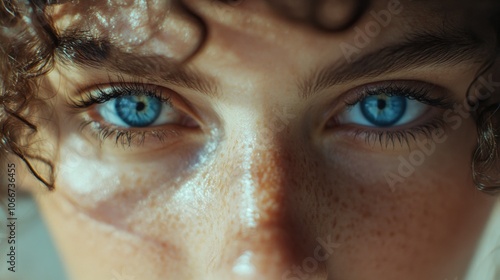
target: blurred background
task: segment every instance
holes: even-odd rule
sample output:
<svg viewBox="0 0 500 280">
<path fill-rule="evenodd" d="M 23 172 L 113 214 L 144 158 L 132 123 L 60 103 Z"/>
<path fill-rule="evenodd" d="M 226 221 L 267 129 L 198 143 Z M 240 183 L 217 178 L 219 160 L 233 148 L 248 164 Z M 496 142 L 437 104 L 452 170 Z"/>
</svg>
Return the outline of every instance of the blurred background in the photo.
<svg viewBox="0 0 500 280">
<path fill-rule="evenodd" d="M 16 229 L 16 273 L 8 271 L 7 257 L 9 245 L 7 241 L 8 236 L 7 231 L 7 219 L 3 204 L 0 212 L 0 280 L 62 280 L 69 279 L 65 274 L 61 261 L 58 255 L 44 222 L 40 216 L 35 201 L 27 194 L 18 193 L 16 203 L 16 214 L 17 218 Z"/>
</svg>

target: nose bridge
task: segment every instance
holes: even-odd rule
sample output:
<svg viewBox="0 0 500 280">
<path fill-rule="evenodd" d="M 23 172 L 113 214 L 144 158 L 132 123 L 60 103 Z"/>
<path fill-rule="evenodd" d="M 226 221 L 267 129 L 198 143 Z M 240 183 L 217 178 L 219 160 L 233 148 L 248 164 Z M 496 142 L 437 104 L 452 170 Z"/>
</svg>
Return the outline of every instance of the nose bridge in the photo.
<svg viewBox="0 0 500 280">
<path fill-rule="evenodd" d="M 246 223 L 245 227 L 252 228 L 267 226 L 283 223 L 290 214 L 288 203 L 297 186 L 292 183 L 300 179 L 293 177 L 301 174 L 292 174 L 294 169 L 293 162 L 299 156 L 293 148 L 292 137 L 287 124 L 275 125 L 279 122 L 268 122 L 274 118 L 263 116 L 256 121 L 256 125 L 249 125 L 247 130 L 241 134 L 237 133 L 238 137 L 244 136 L 245 141 L 236 141 L 241 159 L 239 168 L 237 166 L 239 176 L 234 177 L 231 188 L 235 196 L 240 198 L 242 202 L 241 206 L 245 219 L 241 221 Z"/>
<path fill-rule="evenodd" d="M 252 131 L 247 133 L 246 141 L 235 141 L 239 147 L 235 149 L 240 158 L 238 167 L 232 166 L 235 176 L 227 176 L 231 179 L 228 185 L 231 199 L 236 199 L 238 203 L 236 219 L 229 222 L 224 239 L 229 241 L 223 245 L 221 260 L 221 278 L 236 279 L 286 279 L 286 273 L 296 267 L 313 252 L 306 244 L 311 244 L 307 240 L 308 233 L 301 221 L 301 216 L 296 209 L 305 209 L 292 203 L 308 199 L 296 199 L 305 196 L 299 182 L 307 179 L 305 172 L 297 172 L 297 162 L 302 156 L 294 146 L 289 128 L 259 130 L 264 126 L 257 126 Z M 325 268 L 319 267 L 309 275 L 309 279 L 325 279 L 319 275 L 325 275 Z"/>
<path fill-rule="evenodd" d="M 266 139 L 256 139 L 259 144 L 261 141 L 267 144 L 260 146 L 257 144 L 256 150 L 253 150 L 250 158 L 250 162 L 246 171 L 251 179 L 254 191 L 253 195 L 257 207 L 259 224 L 270 224 L 282 219 L 286 212 L 287 203 L 286 196 L 292 191 L 292 187 L 288 181 L 292 179 L 287 173 L 291 172 L 291 154 L 285 152 L 286 148 L 282 147 L 283 143 L 277 143 L 273 135 L 268 134 L 262 137 Z M 270 137 L 274 139 L 267 139 Z"/>
</svg>

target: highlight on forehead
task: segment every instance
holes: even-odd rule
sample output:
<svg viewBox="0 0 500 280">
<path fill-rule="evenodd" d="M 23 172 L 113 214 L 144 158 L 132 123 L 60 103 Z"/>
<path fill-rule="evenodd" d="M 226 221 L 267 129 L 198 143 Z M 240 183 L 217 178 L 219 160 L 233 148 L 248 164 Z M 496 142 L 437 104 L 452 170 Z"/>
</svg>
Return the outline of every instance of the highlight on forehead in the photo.
<svg viewBox="0 0 500 280">
<path fill-rule="evenodd" d="M 204 26 L 195 16 L 181 6 L 178 1 L 162 0 L 109 0 L 105 1 L 67 1 L 50 5 L 45 9 L 53 22 L 57 33 L 63 35 L 68 31 L 79 30 L 97 37 L 106 37 L 115 45 L 128 52 L 156 54 L 161 51 L 162 55 L 174 59 L 182 59 L 190 56 L 201 44 L 204 34 Z"/>
</svg>

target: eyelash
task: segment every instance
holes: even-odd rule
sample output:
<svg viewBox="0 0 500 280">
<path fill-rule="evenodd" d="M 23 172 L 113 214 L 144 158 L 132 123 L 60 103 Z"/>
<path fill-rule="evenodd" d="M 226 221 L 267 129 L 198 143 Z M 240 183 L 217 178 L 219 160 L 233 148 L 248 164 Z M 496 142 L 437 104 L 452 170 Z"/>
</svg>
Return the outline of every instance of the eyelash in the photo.
<svg viewBox="0 0 500 280">
<path fill-rule="evenodd" d="M 106 86 L 106 89 L 97 86 L 95 90 L 89 91 L 80 97 L 79 100 L 73 101 L 71 107 L 75 109 L 83 110 L 97 104 L 102 104 L 115 98 L 126 96 L 147 96 L 156 98 L 163 103 L 172 106 L 172 104 L 170 96 L 165 96 L 159 89 L 154 86 L 150 86 L 140 81 L 132 82 L 120 81 Z M 120 144 L 124 147 L 129 147 L 134 143 L 142 145 L 147 136 L 150 135 L 157 138 L 160 142 L 164 142 L 167 138 L 180 135 L 178 131 L 171 129 L 139 130 L 135 130 L 114 127 L 110 125 L 106 125 L 93 120 L 86 120 L 80 124 L 80 131 L 83 131 L 86 127 L 91 126 L 95 137 L 99 140 L 101 144 L 110 137 L 114 136 L 114 140 L 115 144 Z"/>
<path fill-rule="evenodd" d="M 398 144 L 401 146 L 410 146 L 411 140 L 415 141 L 419 135 L 423 135 L 427 138 L 432 138 L 432 132 L 439 129 L 443 129 L 445 127 L 445 123 L 442 119 L 436 118 L 424 124 L 419 126 L 406 129 L 402 130 L 386 131 L 367 130 L 357 129 L 354 133 L 354 138 L 364 137 L 367 144 L 373 146 L 377 143 L 379 143 L 381 147 L 385 148 L 394 147 Z"/>
<path fill-rule="evenodd" d="M 370 88 L 365 87 L 356 98 L 353 103 L 347 100 L 346 99 L 345 103 L 347 107 L 351 107 L 362 101 L 365 98 L 371 96 L 375 96 L 384 94 L 388 96 L 399 96 L 418 101 L 431 106 L 440 107 L 445 109 L 453 107 L 453 102 L 444 97 L 431 97 L 430 93 L 433 87 L 434 86 L 426 85 L 410 86 L 404 84 L 391 83 L 381 86 L 377 86 Z"/>
<path fill-rule="evenodd" d="M 160 91 L 156 87 L 151 87 L 143 83 L 137 82 L 129 83 L 120 81 L 120 82 L 109 85 L 105 91 L 102 87 L 97 87 L 95 91 L 90 91 L 85 94 L 81 99 L 73 103 L 73 107 L 82 109 L 87 108 L 93 105 L 97 104 L 101 104 L 106 102 L 112 99 L 129 95 L 134 96 L 147 96 L 157 98 L 162 102 L 172 106 L 171 100 L 169 96 L 162 95 Z M 93 93 L 97 91 L 97 95 Z"/>
<path fill-rule="evenodd" d="M 369 145 L 373 145 L 378 142 L 381 146 L 387 148 L 391 146 L 395 147 L 396 144 L 410 146 L 410 139 L 415 141 L 419 135 L 423 135 L 428 138 L 432 137 L 432 132 L 438 129 L 442 129 L 446 126 L 443 119 L 436 117 L 421 125 L 401 130 L 392 130 L 370 129 L 365 128 L 361 129 L 357 129 L 354 133 L 354 138 L 365 137 L 365 142 Z M 430 94 L 432 88 L 428 85 L 416 86 L 411 86 L 403 84 L 399 84 L 391 83 L 391 84 L 378 87 L 374 89 L 366 89 L 361 91 L 354 101 L 345 100 L 346 109 L 350 109 L 367 97 L 380 95 L 384 94 L 388 96 L 399 96 L 418 101 L 430 106 L 445 109 L 453 108 L 454 102 L 444 97 L 431 97 Z"/>
</svg>

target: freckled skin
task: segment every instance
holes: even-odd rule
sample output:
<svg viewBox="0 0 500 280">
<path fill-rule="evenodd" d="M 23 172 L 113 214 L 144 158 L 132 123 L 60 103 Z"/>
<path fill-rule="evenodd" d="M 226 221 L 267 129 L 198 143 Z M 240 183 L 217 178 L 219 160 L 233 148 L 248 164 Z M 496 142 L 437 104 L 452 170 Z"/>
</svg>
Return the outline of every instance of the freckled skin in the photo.
<svg viewBox="0 0 500 280">
<path fill-rule="evenodd" d="M 296 81 L 310 74 L 311 69 L 343 58 L 339 43 L 353 38 L 354 32 L 327 34 L 286 20 L 259 1 L 249 1 L 235 7 L 201 2 L 190 7 L 207 25 L 209 32 L 205 46 L 189 63 L 217 79 L 223 96 L 212 99 L 178 87 L 172 87 L 195 108 L 200 108 L 205 123 L 216 124 L 212 134 L 206 126 L 198 135 L 184 134 L 183 139 L 170 145 L 168 141 L 152 153 L 145 148 L 119 148 L 109 141 L 101 146 L 88 132 L 76 130 L 81 120 L 79 115 L 65 115 L 65 110 L 58 110 L 59 146 L 57 191 L 37 198 L 62 255 L 72 279 L 111 279 L 114 271 L 142 279 L 298 279 L 301 274 L 313 279 L 344 280 L 371 279 L 462 279 L 494 199 L 475 191 L 471 178 L 470 159 L 476 137 L 474 123 L 468 118 L 458 130 L 446 129 L 447 141 L 436 146 L 436 150 L 402 183 L 390 188 L 384 176 L 388 172 L 398 173 L 399 156 L 406 158 L 417 148 L 413 142 L 386 148 L 334 132 L 322 131 L 323 111 L 335 96 L 368 82 L 396 79 L 419 79 L 440 85 L 460 100 L 475 72 L 471 67 L 436 67 L 403 71 L 341 85 L 308 100 L 300 99 Z M 44 81 L 44 88 L 59 92 L 52 100 L 56 108 L 63 108 L 67 92 L 74 92 L 76 86 L 106 78 L 105 71 L 66 70 L 57 65 Z M 418 20 L 418 9 L 406 9 L 362 52 L 368 52 L 402 37 L 412 25 L 407 23 Z M 322 241 L 334 243 L 333 253 L 313 268 L 305 261 L 314 257 Z M 143 48 L 133 45 L 136 51 L 161 53 L 163 49 L 146 44 Z M 275 114 L 286 107 L 291 117 L 285 122 Z M 375 1 L 375 11 L 386 7 L 385 1 Z M 172 55 L 172 48 L 165 48 L 166 55 Z M 359 27 L 370 20 L 366 18 L 360 20 Z M 66 17 L 61 27 L 68 26 Z"/>
</svg>

